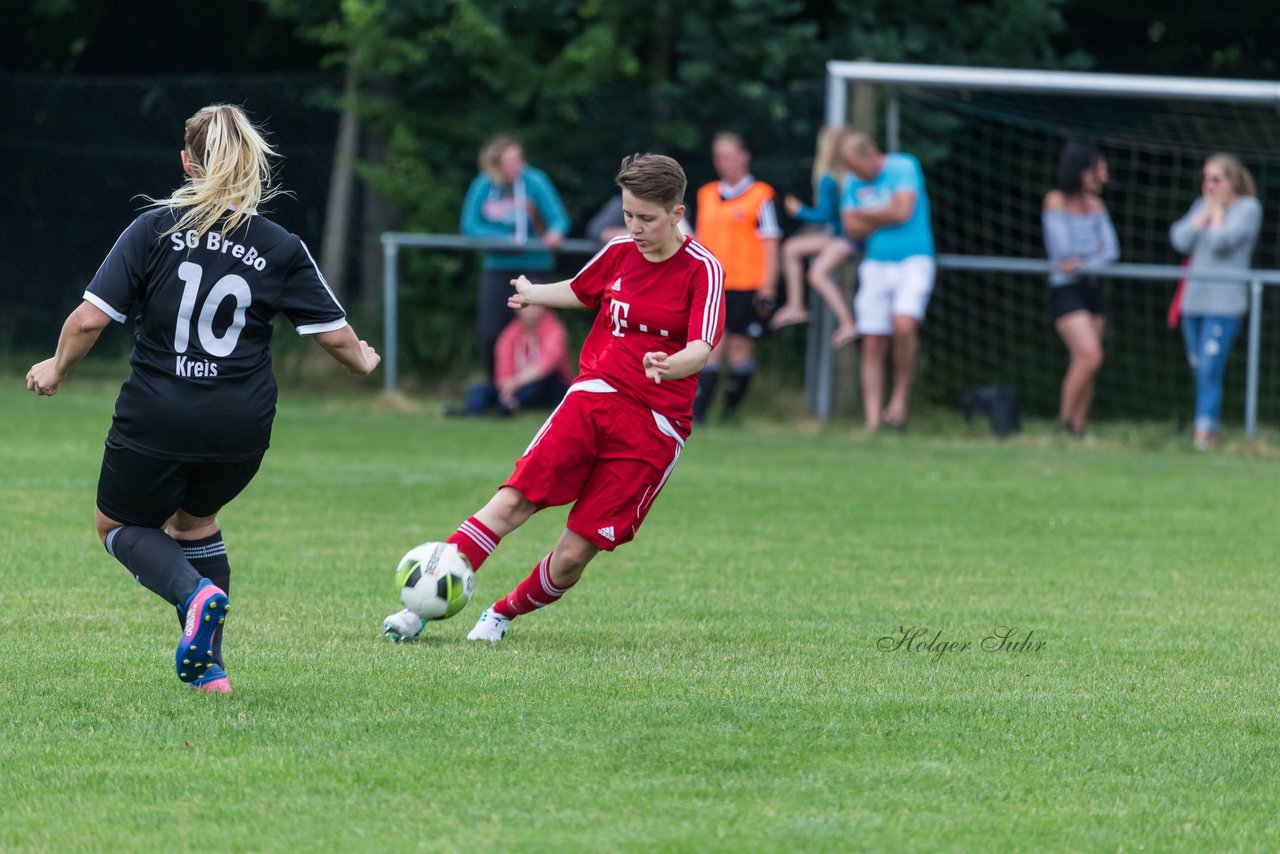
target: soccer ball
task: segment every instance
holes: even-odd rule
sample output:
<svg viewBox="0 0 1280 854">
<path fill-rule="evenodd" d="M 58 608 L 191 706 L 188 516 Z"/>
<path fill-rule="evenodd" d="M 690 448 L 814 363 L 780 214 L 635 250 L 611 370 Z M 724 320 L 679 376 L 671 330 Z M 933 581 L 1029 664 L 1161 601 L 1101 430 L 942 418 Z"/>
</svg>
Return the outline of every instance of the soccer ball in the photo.
<svg viewBox="0 0 1280 854">
<path fill-rule="evenodd" d="M 446 619 L 460 612 L 468 603 L 474 590 L 474 574 L 455 545 L 437 542 L 429 542 L 414 547 L 401 559 L 396 571 L 396 581 L 404 605 L 424 620 Z"/>
</svg>

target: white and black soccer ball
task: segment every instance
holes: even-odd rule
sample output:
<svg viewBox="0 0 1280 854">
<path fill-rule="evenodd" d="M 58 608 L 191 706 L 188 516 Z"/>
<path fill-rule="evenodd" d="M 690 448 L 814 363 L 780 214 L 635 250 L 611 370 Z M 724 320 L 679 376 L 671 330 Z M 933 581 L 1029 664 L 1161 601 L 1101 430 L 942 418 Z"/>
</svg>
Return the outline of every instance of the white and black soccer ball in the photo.
<svg viewBox="0 0 1280 854">
<path fill-rule="evenodd" d="M 429 542 L 414 547 L 402 558 L 396 570 L 396 581 L 404 606 L 425 620 L 445 619 L 454 616 L 466 606 L 474 590 L 474 573 L 455 545 L 437 542 Z"/>
</svg>

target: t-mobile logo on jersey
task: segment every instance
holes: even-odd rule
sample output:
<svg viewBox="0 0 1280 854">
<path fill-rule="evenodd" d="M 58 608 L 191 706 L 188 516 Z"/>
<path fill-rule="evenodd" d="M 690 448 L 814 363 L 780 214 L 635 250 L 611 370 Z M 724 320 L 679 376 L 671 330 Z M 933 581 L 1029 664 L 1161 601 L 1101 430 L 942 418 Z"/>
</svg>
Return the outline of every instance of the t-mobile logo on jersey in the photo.
<svg viewBox="0 0 1280 854">
<path fill-rule="evenodd" d="M 627 316 L 629 315 L 630 304 L 618 301 L 616 299 L 611 301 L 610 310 L 610 314 L 613 324 L 612 335 L 616 337 L 623 337 L 625 333 L 621 330 L 628 328 Z"/>
</svg>

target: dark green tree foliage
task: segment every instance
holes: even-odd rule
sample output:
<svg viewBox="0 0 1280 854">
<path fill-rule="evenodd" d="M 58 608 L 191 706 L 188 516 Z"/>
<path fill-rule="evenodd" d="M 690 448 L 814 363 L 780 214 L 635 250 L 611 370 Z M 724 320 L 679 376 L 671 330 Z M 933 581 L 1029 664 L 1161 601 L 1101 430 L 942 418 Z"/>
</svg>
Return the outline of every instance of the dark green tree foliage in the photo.
<svg viewBox="0 0 1280 854">
<path fill-rule="evenodd" d="M 546 0 L 530 3 L 472 0 L 352 0 L 303 3 L 298 0 L 264 0 L 275 14 L 296 21 L 305 37 L 329 48 L 331 64 L 355 62 L 360 70 L 363 120 L 380 142 L 380 152 L 359 167 L 366 185 L 392 199 L 404 230 L 455 231 L 465 187 L 476 172 L 475 155 L 486 137 L 498 132 L 515 132 L 523 138 L 528 159 L 552 175 L 578 228 L 613 191 L 611 182 L 619 157 L 636 150 L 664 151 L 682 160 L 694 186 L 712 177 L 706 149 L 711 134 L 722 127 L 742 132 L 753 146 L 756 173 L 785 191 L 806 192 L 808 159 L 822 116 L 825 61 L 832 57 L 1045 67 L 1062 65 L 1049 40 L 1063 28 L 1058 0 L 991 0 L 963 4 L 934 0 L 905 4 L 891 0 L 812 2 L 801 0 Z M 471 363 L 470 313 L 474 295 L 474 258 L 406 253 L 401 331 L 408 361 L 433 372 Z"/>
<path fill-rule="evenodd" d="M 109 0 L 8 0 L 0 5 L 0 70 L 62 74 L 158 74 L 229 73 L 313 70 L 322 55 L 316 44 L 291 38 L 290 22 L 274 19 L 260 3 L 228 2 L 212 7 L 197 4 L 113 2 Z"/>
<path fill-rule="evenodd" d="M 1087 61 L 1085 56 L 1068 48 L 1059 52 L 1053 46 L 1052 37 L 1064 30 L 1063 0 L 987 0 L 959 3 L 948 0 L 916 0 L 907 3 L 896 0 L 833 0 L 832 58 L 970 66 L 1038 68 L 1060 68 L 1066 65 L 1082 65 Z"/>
<path fill-rule="evenodd" d="M 1088 51 L 1101 69 L 1112 72 L 1145 74 L 1270 79 L 1280 77 L 1280 8 L 1274 0 L 1240 0 L 1227 4 L 1134 0 L 1119 4 L 1106 0 L 1070 0 L 1063 8 L 1069 26 L 1054 40 L 1059 47 Z"/>
</svg>

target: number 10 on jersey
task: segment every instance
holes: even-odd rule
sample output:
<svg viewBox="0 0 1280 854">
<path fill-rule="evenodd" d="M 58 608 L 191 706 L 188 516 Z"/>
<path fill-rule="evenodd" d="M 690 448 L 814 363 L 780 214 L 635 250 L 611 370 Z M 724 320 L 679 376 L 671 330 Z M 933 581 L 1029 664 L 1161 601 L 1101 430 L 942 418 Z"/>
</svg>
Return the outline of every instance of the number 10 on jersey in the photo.
<svg viewBox="0 0 1280 854">
<path fill-rule="evenodd" d="M 196 324 L 197 333 L 201 347 L 211 356 L 224 357 L 233 352 L 245 323 L 245 313 L 251 302 L 251 293 L 247 281 L 239 275 L 227 274 L 218 280 L 203 301 Z M 178 274 L 185 286 L 178 311 L 174 339 L 174 351 L 179 354 L 185 353 L 189 346 L 192 318 L 195 311 L 199 288 L 204 272 L 201 265 L 188 261 L 180 264 Z M 235 301 L 234 315 L 231 323 L 220 337 L 214 332 L 213 321 L 223 302 L 229 298 Z"/>
</svg>

